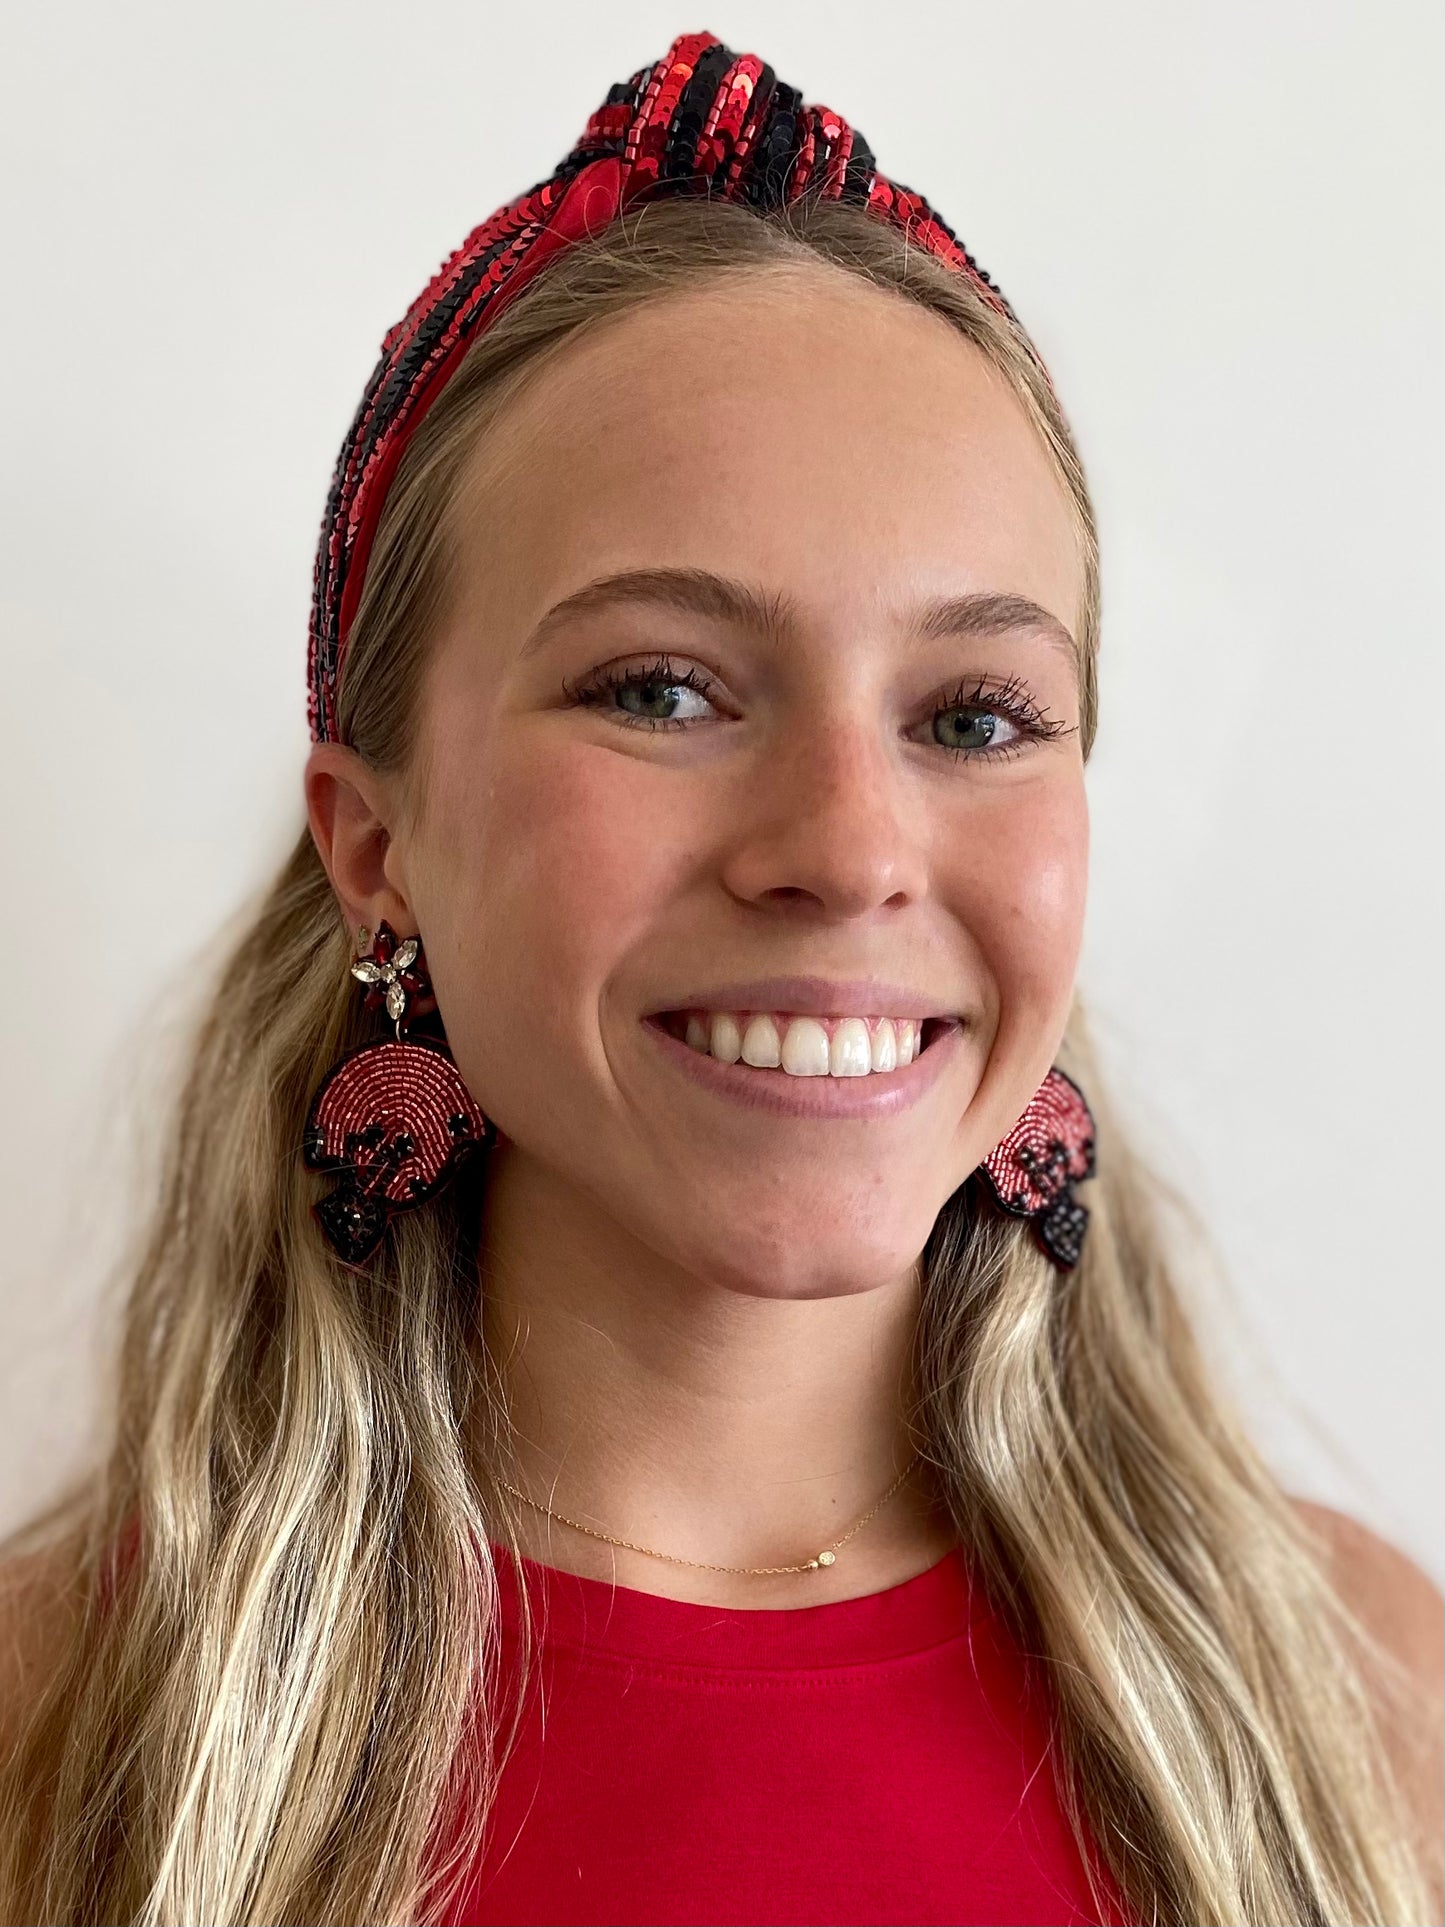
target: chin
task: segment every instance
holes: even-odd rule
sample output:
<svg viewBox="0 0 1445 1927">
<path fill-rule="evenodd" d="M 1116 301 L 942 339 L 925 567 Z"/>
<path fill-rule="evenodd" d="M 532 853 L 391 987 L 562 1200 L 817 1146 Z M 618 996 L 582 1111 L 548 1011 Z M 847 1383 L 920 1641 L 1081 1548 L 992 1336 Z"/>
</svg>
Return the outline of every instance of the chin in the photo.
<svg viewBox="0 0 1445 1927">
<path fill-rule="evenodd" d="M 875 1226 L 871 1237 L 864 1239 L 844 1221 L 829 1236 L 819 1237 L 805 1225 L 780 1228 L 770 1236 L 766 1228 L 751 1224 L 743 1236 L 718 1240 L 715 1228 L 691 1246 L 678 1238 L 675 1226 L 671 1241 L 677 1262 L 690 1273 L 714 1285 L 742 1296 L 792 1301 L 854 1296 L 896 1285 L 914 1268 L 932 1226 Z"/>
</svg>

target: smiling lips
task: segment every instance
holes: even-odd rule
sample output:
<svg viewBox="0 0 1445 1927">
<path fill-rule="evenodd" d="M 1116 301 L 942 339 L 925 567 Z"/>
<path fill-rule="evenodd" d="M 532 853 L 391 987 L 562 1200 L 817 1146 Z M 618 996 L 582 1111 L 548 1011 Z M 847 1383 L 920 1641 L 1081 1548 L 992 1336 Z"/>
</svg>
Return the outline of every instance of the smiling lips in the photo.
<svg viewBox="0 0 1445 1927">
<path fill-rule="evenodd" d="M 861 1016 L 831 1017 L 778 1012 L 697 1010 L 669 1012 L 660 1019 L 667 1030 L 698 1053 L 730 1065 L 740 1063 L 763 1070 L 779 1070 L 791 1077 L 853 1078 L 902 1068 L 910 1064 L 944 1020 Z"/>
</svg>

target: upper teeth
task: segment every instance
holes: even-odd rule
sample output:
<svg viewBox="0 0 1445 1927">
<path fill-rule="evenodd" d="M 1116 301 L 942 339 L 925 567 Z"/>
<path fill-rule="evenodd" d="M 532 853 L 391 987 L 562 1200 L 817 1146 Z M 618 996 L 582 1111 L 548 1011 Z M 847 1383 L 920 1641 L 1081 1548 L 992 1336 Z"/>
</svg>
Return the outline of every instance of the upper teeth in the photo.
<svg viewBox="0 0 1445 1927">
<path fill-rule="evenodd" d="M 686 1017 L 686 1042 L 697 1051 L 730 1064 L 740 1061 L 758 1068 L 779 1068 L 793 1076 L 860 1076 L 907 1066 L 919 1052 L 922 1020 L 863 1017 L 821 1018 L 781 1014 L 692 1011 Z"/>
</svg>

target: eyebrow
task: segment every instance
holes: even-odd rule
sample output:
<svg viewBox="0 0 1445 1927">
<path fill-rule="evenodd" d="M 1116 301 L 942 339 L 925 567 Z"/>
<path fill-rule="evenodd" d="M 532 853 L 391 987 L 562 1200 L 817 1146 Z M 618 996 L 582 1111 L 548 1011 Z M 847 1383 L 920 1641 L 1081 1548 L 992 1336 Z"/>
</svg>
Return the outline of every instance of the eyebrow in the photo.
<svg viewBox="0 0 1445 1927">
<path fill-rule="evenodd" d="M 525 661 L 546 644 L 555 633 L 579 617 L 622 604 L 656 607 L 725 622 L 758 633 L 776 645 L 791 639 L 799 627 L 796 605 L 781 593 L 766 593 L 744 583 L 697 568 L 655 568 L 626 570 L 595 579 L 552 606 L 532 630 L 519 655 Z M 1078 647 L 1070 631 L 1058 618 L 1031 599 L 1011 593 L 977 592 L 928 602 L 915 613 L 912 627 L 923 640 L 990 637 L 1022 629 L 1033 629 L 1077 664 Z"/>
</svg>

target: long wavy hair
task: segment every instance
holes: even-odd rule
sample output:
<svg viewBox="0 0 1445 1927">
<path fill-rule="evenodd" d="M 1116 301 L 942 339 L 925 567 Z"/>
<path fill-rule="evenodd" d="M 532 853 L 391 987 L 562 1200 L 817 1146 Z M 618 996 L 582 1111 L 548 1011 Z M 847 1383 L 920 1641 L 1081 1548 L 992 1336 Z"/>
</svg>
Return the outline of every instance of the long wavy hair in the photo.
<svg viewBox="0 0 1445 1927">
<path fill-rule="evenodd" d="M 507 1413 L 481 1338 L 477 1250 L 485 1158 L 429 1205 L 402 1216 L 364 1273 L 332 1256 L 309 1210 L 319 1187 L 297 1154 L 309 1100 L 331 1063 L 365 1035 L 348 973 L 349 935 L 305 826 L 276 879 L 240 921 L 196 1021 L 155 1204 L 127 1262 L 114 1435 L 98 1468 L 4 1547 L 62 1569 L 70 1610 L 60 1652 L 25 1705 L 0 1777 L 0 1904 L 10 1922 L 232 1927 L 449 1920 L 514 1727 L 502 1698 L 494 1544 L 519 1543 L 495 1475 L 506 1465 Z M 969 1559 L 1051 1677 L 1058 1787 L 1089 1859 L 1100 1858 L 1136 1921 L 1187 1927 L 1399 1927 L 1428 1918 L 1425 1877 L 1406 1849 L 1361 1660 L 1389 1664 L 1335 1597 L 1319 1547 L 1210 1378 L 1191 1328 L 1172 1230 L 1178 1200 L 1125 1141 L 1076 1001 L 1058 1059 L 1087 1089 L 1100 1130 L 1085 1257 L 1067 1277 L 1042 1258 L 1024 1225 L 987 1211 L 969 1179 L 944 1205 L 923 1254 L 915 1429 Z M 948 271 L 860 209 L 801 205 L 780 216 L 698 200 L 650 206 L 558 259 L 477 341 L 414 439 L 388 496 L 338 696 L 343 739 L 380 770 L 413 766 L 420 676 L 453 582 L 459 476 L 499 409 L 585 329 L 720 277 L 847 274 L 942 317 L 1010 383 L 1056 464 L 1075 514 L 1086 587 L 1080 628 L 1083 753 L 1096 734 L 1099 573 L 1094 513 L 1071 432 L 1031 345 Z"/>
</svg>

